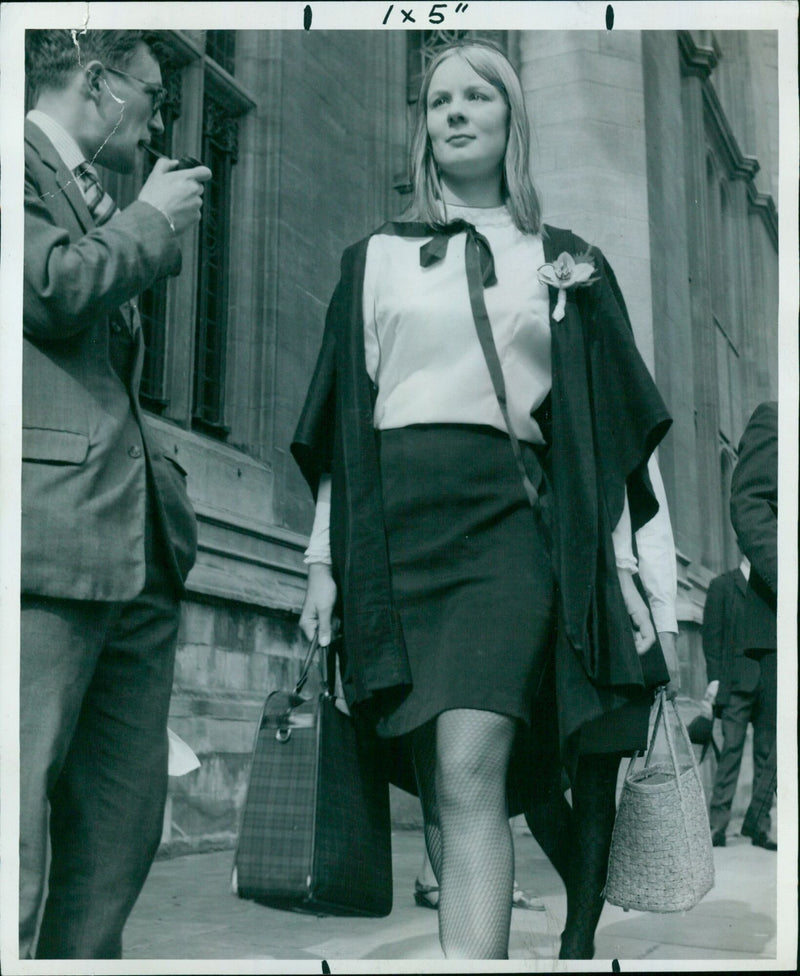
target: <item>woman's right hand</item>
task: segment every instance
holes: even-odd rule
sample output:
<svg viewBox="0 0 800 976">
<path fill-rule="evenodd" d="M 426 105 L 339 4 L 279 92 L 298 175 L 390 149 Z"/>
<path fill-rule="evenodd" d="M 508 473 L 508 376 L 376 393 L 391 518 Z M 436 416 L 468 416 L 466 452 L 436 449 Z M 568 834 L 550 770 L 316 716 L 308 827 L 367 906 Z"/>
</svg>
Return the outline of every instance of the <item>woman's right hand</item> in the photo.
<svg viewBox="0 0 800 976">
<path fill-rule="evenodd" d="M 636 651 L 641 656 L 655 644 L 656 635 L 647 606 L 636 587 L 631 570 L 618 568 L 618 575 L 623 597 L 631 623 Z"/>
<path fill-rule="evenodd" d="M 338 622 L 332 614 L 337 594 L 337 589 L 330 566 L 324 563 L 311 563 L 308 568 L 308 581 L 305 599 L 299 622 L 301 629 L 308 640 L 312 640 L 317 635 L 320 646 L 326 647 L 330 644 L 334 631 L 338 632 Z"/>
</svg>

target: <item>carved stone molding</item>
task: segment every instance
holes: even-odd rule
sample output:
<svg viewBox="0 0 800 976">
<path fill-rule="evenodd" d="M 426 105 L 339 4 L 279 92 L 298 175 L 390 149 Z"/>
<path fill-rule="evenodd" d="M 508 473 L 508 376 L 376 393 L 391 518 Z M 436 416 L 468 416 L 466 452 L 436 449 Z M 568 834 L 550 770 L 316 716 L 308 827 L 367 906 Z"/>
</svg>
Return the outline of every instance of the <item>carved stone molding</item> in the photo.
<svg viewBox="0 0 800 976">
<path fill-rule="evenodd" d="M 697 44 L 688 30 L 678 31 L 679 48 L 681 55 L 681 73 L 687 76 L 696 76 L 704 80 L 708 78 L 717 64 L 719 59 L 718 54 L 714 47 Z"/>
<path fill-rule="evenodd" d="M 709 123 L 709 128 L 722 152 L 729 179 L 742 179 L 751 181 L 759 170 L 760 165 L 757 159 L 742 152 L 714 87 L 709 83 L 703 83 L 703 104 Z"/>
<path fill-rule="evenodd" d="M 719 51 L 715 44 L 711 46 L 699 45 L 688 31 L 678 31 L 679 46 L 681 57 L 681 71 L 684 77 L 695 77 L 699 79 L 702 92 L 703 107 L 709 132 L 726 169 L 728 178 L 732 180 L 744 180 L 747 185 L 748 199 L 753 210 L 759 214 L 776 249 L 778 244 L 778 227 L 777 212 L 772 195 L 758 191 L 753 181 L 760 168 L 758 159 L 743 153 L 710 77 L 719 60 Z"/>
<path fill-rule="evenodd" d="M 759 192 L 752 181 L 747 186 L 748 201 L 752 209 L 759 214 L 773 244 L 777 252 L 778 246 L 778 214 L 774 199 L 771 194 Z"/>
</svg>

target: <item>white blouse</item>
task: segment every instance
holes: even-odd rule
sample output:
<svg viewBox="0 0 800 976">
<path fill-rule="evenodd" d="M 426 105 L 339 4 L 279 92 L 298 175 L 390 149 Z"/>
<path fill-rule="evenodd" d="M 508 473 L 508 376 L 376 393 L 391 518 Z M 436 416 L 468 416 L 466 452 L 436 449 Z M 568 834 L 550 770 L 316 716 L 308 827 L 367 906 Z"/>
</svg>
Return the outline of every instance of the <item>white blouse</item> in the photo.
<svg viewBox="0 0 800 976">
<path fill-rule="evenodd" d="M 373 423 L 377 429 L 399 428 L 417 423 L 473 423 L 506 429 L 474 323 L 466 280 L 465 257 L 466 232 L 450 237 L 445 258 L 427 268 L 420 267 L 420 248 L 426 239 L 378 235 L 371 238 L 367 249 L 363 301 L 367 372 L 378 387 Z M 551 388 L 549 301 L 547 286 L 539 282 L 535 272 L 545 261 L 541 236 L 521 233 L 505 206 L 483 209 L 449 206 L 448 220 L 462 219 L 472 223 L 490 244 L 498 283 L 484 289 L 484 298 L 505 380 L 510 420 L 518 439 L 543 444 L 542 434 L 530 411 L 540 405 Z"/>
</svg>

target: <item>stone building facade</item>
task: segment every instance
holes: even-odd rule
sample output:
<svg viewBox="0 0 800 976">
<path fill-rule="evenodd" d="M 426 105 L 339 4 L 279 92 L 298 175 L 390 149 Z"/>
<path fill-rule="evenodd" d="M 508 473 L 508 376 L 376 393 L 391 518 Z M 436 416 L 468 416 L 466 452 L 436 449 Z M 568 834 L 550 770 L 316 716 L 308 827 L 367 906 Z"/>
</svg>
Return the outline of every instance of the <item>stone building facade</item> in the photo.
<svg viewBox="0 0 800 976">
<path fill-rule="evenodd" d="M 200 550 L 183 609 L 170 724 L 200 755 L 201 769 L 172 782 L 164 835 L 164 852 L 234 844 L 257 720 L 266 694 L 295 679 L 303 649 L 296 624 L 304 589 L 303 551 L 312 519 L 312 503 L 288 451 L 316 355 L 342 249 L 403 208 L 407 183 L 406 154 L 416 86 L 424 61 L 444 38 L 433 31 L 170 31 L 165 76 L 170 92 L 162 151 L 199 156 L 214 167 L 202 225 L 185 248 L 183 275 L 143 299 L 149 348 L 144 400 L 166 442 L 189 473 L 189 488 L 200 519 Z M 731 472 L 744 423 L 757 402 L 777 396 L 778 278 L 776 197 L 778 149 L 777 32 L 518 32 L 491 32 L 520 70 L 533 129 L 533 168 L 548 222 L 570 228 L 602 248 L 620 279 L 641 350 L 674 416 L 674 427 L 659 452 L 676 537 L 679 578 L 680 656 L 684 692 L 699 698 L 706 684 L 698 629 L 710 577 L 738 562 L 726 508 Z M 134 196 L 144 174 L 122 180 L 109 174 L 108 186 L 122 204 Z M 416 818 L 414 803 L 395 796 L 395 821 Z"/>
</svg>

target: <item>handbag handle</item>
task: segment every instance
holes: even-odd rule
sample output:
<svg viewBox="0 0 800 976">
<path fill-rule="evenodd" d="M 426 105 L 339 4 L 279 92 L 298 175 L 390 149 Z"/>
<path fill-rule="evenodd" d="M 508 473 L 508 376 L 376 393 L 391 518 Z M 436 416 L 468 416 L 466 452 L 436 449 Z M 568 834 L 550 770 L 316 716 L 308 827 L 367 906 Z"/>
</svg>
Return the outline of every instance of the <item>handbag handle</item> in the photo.
<svg viewBox="0 0 800 976">
<path fill-rule="evenodd" d="M 308 679 L 313 659 L 317 654 L 322 685 L 327 697 L 334 697 L 335 689 L 335 652 L 333 648 L 333 642 L 326 648 L 322 648 L 319 644 L 316 633 L 310 643 L 293 694 L 299 696 Z"/>
</svg>

